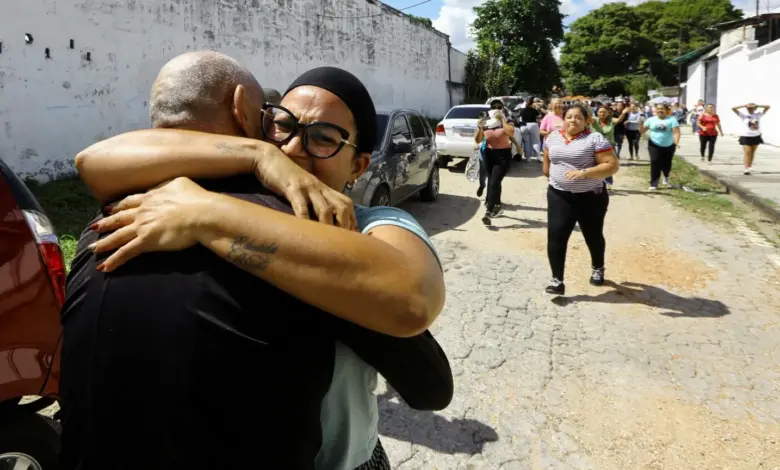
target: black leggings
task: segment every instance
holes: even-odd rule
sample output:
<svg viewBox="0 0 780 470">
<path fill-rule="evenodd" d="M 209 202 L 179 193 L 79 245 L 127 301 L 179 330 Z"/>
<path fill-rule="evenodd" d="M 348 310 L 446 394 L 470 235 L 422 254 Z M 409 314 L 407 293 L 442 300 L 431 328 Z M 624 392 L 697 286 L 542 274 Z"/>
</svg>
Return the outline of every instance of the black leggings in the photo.
<svg viewBox="0 0 780 470">
<path fill-rule="evenodd" d="M 548 257 L 553 277 L 563 281 L 568 241 L 575 226 L 578 223 L 590 253 L 593 268 L 603 268 L 605 261 L 605 239 L 603 235 L 604 222 L 609 202 L 609 197 L 607 191 L 601 187 L 597 192 L 575 193 L 558 190 L 548 185 L 547 195 L 548 203 L 548 238 L 547 247 Z"/>
<path fill-rule="evenodd" d="M 662 173 L 668 180 L 671 169 L 674 155 L 676 149 L 676 145 L 672 145 L 667 147 L 662 147 L 657 145 L 650 140 L 648 145 L 648 149 L 651 165 L 651 178 L 650 185 L 656 188 L 661 175 Z"/>
<path fill-rule="evenodd" d="M 624 140 L 625 134 L 624 132 L 615 132 L 614 135 L 616 156 L 619 158 Z"/>
<path fill-rule="evenodd" d="M 636 156 L 637 158 L 639 155 L 639 149 L 640 135 L 639 131 L 635 130 L 626 130 L 625 133 L 628 143 L 630 155 L 632 157 Z"/>
<path fill-rule="evenodd" d="M 511 148 L 506 149 L 486 149 L 485 154 L 485 165 L 488 177 L 487 188 L 487 196 L 486 198 L 488 210 L 493 210 L 495 206 L 501 204 L 502 181 L 507 173 L 512 159 Z"/>
<path fill-rule="evenodd" d="M 710 162 L 712 159 L 714 154 L 715 144 L 717 140 L 717 135 L 706 136 L 704 135 L 699 135 L 700 143 L 700 154 L 703 159 L 705 155 L 705 149 L 708 146 L 707 158 Z"/>
</svg>

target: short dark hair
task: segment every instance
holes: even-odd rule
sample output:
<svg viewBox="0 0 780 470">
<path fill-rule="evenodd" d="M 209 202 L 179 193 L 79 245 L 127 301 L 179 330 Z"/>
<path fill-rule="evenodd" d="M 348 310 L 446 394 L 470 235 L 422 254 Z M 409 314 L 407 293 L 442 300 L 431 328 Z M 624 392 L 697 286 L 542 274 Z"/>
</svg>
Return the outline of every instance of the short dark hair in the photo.
<svg viewBox="0 0 780 470">
<path fill-rule="evenodd" d="M 503 103 L 501 100 L 495 99 L 490 102 L 490 105 L 491 109 L 496 105 L 500 105 L 503 109 Z"/>
<path fill-rule="evenodd" d="M 590 107 L 589 107 L 582 103 L 578 102 L 576 103 L 572 103 L 566 111 L 567 114 L 569 110 L 576 109 L 578 109 L 586 120 L 591 118 L 591 112 Z"/>
</svg>

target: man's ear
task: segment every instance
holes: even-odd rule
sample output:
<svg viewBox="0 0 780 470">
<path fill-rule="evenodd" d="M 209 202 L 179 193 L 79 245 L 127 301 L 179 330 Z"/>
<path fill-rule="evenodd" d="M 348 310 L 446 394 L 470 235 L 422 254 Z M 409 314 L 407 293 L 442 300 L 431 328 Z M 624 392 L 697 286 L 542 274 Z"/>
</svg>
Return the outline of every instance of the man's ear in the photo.
<svg viewBox="0 0 780 470">
<path fill-rule="evenodd" d="M 358 179 L 367 169 L 370 164 L 370 153 L 359 153 L 356 158 L 353 159 L 352 164 L 352 170 L 351 177 L 353 181 Z"/>
<path fill-rule="evenodd" d="M 257 127 L 255 125 L 254 120 L 254 116 L 251 116 L 250 111 L 251 108 L 247 100 L 247 95 L 245 87 L 240 84 L 235 87 L 233 97 L 232 114 L 238 128 L 242 131 L 245 136 L 252 138 L 258 138 L 259 136 L 255 135 Z"/>
</svg>

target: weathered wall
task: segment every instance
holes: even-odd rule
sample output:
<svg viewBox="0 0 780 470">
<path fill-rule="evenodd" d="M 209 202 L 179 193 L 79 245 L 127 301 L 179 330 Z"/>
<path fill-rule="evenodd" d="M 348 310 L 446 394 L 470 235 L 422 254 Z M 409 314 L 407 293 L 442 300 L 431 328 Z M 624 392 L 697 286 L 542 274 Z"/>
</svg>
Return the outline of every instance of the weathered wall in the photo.
<svg viewBox="0 0 780 470">
<path fill-rule="evenodd" d="M 453 48 L 450 48 L 450 62 L 452 81 L 458 83 L 465 83 L 466 73 L 465 68 L 467 55 L 464 53 Z"/>
<path fill-rule="evenodd" d="M 702 60 L 698 60 L 688 66 L 686 89 L 686 101 L 685 103 L 689 109 L 693 109 L 696 105 L 699 99 L 704 99 L 704 85 L 705 87 L 704 63 Z"/>
<path fill-rule="evenodd" d="M 210 49 L 224 52 L 244 62 L 258 77 L 263 85 L 283 90 L 299 73 L 319 65 L 337 65 L 353 72 L 365 82 L 378 106 L 402 106 L 417 109 L 430 116 L 444 116 L 448 105 L 448 41 L 446 35 L 409 21 L 405 14 L 369 0 L 0 0 L 0 157 L 24 177 L 48 178 L 70 170 L 73 155 L 93 142 L 124 131 L 148 126 L 147 100 L 152 81 L 161 66 L 172 57 L 187 50 Z M 25 44 L 25 34 L 32 35 L 32 44 Z"/>
</svg>

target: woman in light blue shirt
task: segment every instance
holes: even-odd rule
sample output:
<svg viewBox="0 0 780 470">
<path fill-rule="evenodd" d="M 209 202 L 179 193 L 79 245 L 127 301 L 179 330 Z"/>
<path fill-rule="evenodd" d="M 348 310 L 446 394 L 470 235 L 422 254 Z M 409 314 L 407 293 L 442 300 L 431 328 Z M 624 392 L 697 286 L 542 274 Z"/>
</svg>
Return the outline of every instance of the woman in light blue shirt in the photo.
<svg viewBox="0 0 780 470">
<path fill-rule="evenodd" d="M 665 103 L 658 103 L 655 108 L 655 115 L 640 124 L 640 133 L 649 132 L 648 150 L 651 163 L 651 171 L 650 192 L 658 189 L 659 179 L 663 178 L 662 185 L 667 188 L 671 187 L 669 180 L 675 150 L 679 147 L 680 133 L 678 120 L 671 116 L 669 105 Z"/>
</svg>

